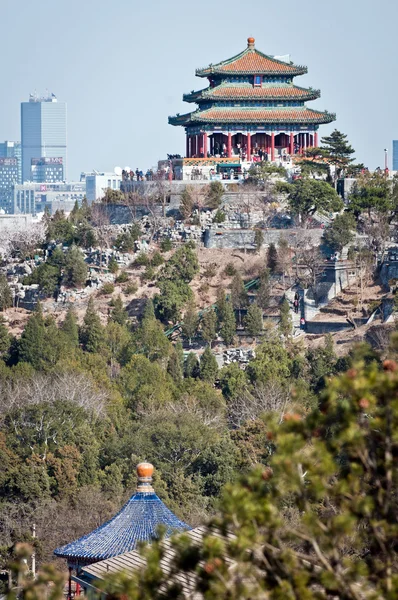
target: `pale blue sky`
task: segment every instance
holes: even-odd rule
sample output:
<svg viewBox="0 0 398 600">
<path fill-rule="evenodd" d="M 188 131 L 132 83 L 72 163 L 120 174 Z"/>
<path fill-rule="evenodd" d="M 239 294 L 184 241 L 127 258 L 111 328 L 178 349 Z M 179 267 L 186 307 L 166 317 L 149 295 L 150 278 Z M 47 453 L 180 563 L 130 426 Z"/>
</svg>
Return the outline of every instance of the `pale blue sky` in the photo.
<svg viewBox="0 0 398 600">
<path fill-rule="evenodd" d="M 334 126 L 322 126 L 320 132 L 326 134 L 335 126 L 348 134 L 357 152 L 357 158 L 373 168 L 383 164 L 385 147 L 391 149 L 391 140 L 398 137 L 398 104 L 397 41 L 398 1 L 377 2 L 370 0 L 262 0 L 246 2 L 242 0 L 149 0 L 142 2 L 131 0 L 0 0 L 0 29 L 2 41 L 0 115 L 0 139 L 20 139 L 20 102 L 28 99 L 30 92 L 53 92 L 68 104 L 68 140 L 69 178 L 75 178 L 86 169 L 111 170 L 115 165 L 146 169 L 168 153 L 184 153 L 184 129 L 168 126 L 167 115 L 189 111 L 191 106 L 182 102 L 182 93 L 203 87 L 204 81 L 194 77 L 195 68 L 225 59 L 243 50 L 248 36 L 255 36 L 257 49 L 269 54 L 290 54 L 296 63 L 308 65 L 308 75 L 296 79 L 297 84 L 321 89 L 322 97 L 309 105 L 338 113 Z"/>
</svg>

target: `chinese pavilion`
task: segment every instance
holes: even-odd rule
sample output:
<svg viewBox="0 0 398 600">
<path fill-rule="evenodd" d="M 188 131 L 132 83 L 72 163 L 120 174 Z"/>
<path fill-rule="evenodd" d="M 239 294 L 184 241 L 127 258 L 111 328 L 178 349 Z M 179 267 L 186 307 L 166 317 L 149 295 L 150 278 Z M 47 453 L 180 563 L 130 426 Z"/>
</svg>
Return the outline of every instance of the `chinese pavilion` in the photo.
<svg viewBox="0 0 398 600">
<path fill-rule="evenodd" d="M 69 599 L 71 595 L 71 582 L 73 578 L 79 584 L 79 572 L 82 567 L 129 552 L 135 549 L 140 542 L 149 542 L 157 537 L 159 526 L 163 526 L 165 530 L 165 536 L 169 537 L 177 532 L 186 531 L 191 529 L 188 525 L 178 519 L 165 505 L 155 493 L 152 484 L 153 465 L 146 463 L 142 463 L 137 466 L 138 484 L 136 492 L 113 518 L 96 529 L 77 540 L 55 550 L 54 554 L 58 557 L 67 559 L 70 574 L 69 581 Z M 72 578 L 72 572 L 75 568 L 77 576 Z"/>
<path fill-rule="evenodd" d="M 320 98 L 320 91 L 296 86 L 293 81 L 295 77 L 307 73 L 307 68 L 264 54 L 255 48 L 255 39 L 250 37 L 247 48 L 239 54 L 220 63 L 196 70 L 196 76 L 209 79 L 209 86 L 205 89 L 183 95 L 184 101 L 198 104 L 198 108 L 191 113 L 169 117 L 169 124 L 186 127 L 186 158 L 222 157 L 227 158 L 240 157 L 242 161 L 250 162 L 255 156 L 275 161 L 277 156 L 303 153 L 307 147 L 318 146 L 318 126 L 335 121 L 335 115 L 328 112 L 321 112 L 307 107 L 305 102 Z"/>
</svg>

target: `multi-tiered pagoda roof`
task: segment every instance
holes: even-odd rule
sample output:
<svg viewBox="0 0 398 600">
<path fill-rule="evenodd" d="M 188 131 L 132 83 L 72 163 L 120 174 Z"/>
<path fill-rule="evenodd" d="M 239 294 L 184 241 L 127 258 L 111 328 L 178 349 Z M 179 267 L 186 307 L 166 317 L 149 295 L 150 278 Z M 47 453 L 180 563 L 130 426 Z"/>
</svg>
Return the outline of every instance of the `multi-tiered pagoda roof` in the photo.
<svg viewBox="0 0 398 600">
<path fill-rule="evenodd" d="M 148 463 L 142 463 L 137 467 L 138 481 L 137 491 L 114 517 L 93 531 L 77 540 L 55 550 L 54 554 L 59 557 L 67 559 L 69 566 L 77 568 L 126 553 L 135 549 L 140 542 L 149 542 L 159 536 L 159 526 L 165 527 L 165 536 L 168 537 L 177 532 L 190 530 L 189 526 L 177 518 L 165 505 L 159 498 L 154 491 L 151 484 L 152 480 L 153 466 Z"/>
<path fill-rule="evenodd" d="M 277 148 L 289 150 L 291 154 L 302 146 L 314 145 L 319 125 L 329 123 L 335 119 L 335 115 L 328 112 L 308 108 L 305 103 L 320 98 L 320 91 L 312 88 L 306 88 L 295 85 L 294 78 L 308 72 L 306 67 L 294 64 L 290 61 L 265 54 L 256 49 L 254 38 L 249 38 L 247 48 L 239 54 L 227 60 L 196 70 L 196 76 L 210 80 L 207 88 L 192 92 L 183 96 L 184 101 L 198 104 L 196 111 L 168 118 L 170 124 L 185 127 L 187 136 L 187 156 L 206 156 L 208 152 L 207 144 L 209 135 L 213 138 L 209 152 L 219 149 L 222 156 L 222 148 L 230 156 L 234 156 L 234 148 L 241 149 L 245 144 L 247 157 L 251 158 L 253 148 L 263 146 L 265 151 Z"/>
</svg>

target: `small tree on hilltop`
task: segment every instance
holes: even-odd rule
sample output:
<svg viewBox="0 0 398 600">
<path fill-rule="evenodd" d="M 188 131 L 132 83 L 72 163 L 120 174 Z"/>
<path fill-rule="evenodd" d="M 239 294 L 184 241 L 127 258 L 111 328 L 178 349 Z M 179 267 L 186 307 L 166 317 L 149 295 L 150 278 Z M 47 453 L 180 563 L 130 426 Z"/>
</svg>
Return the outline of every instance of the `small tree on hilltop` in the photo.
<svg viewBox="0 0 398 600">
<path fill-rule="evenodd" d="M 259 253 L 261 250 L 262 246 L 264 242 L 264 235 L 262 230 L 260 229 L 255 229 L 254 243 L 256 248 L 257 253 Z"/>
<path fill-rule="evenodd" d="M 285 298 L 282 303 L 280 310 L 280 317 L 279 328 L 281 332 L 285 337 L 289 337 L 292 332 L 292 320 L 290 308 L 289 304 L 286 298 Z"/>
<path fill-rule="evenodd" d="M 263 315 L 262 310 L 255 302 L 249 306 L 246 316 L 244 320 L 244 324 L 246 329 L 251 336 L 256 337 L 262 331 L 263 327 Z"/>
<path fill-rule="evenodd" d="M 203 317 L 201 325 L 202 337 L 211 347 L 211 343 L 216 339 L 217 335 L 217 316 L 214 310 L 211 309 L 205 313 Z"/>
<path fill-rule="evenodd" d="M 356 225 L 354 216 L 349 213 L 344 213 L 337 216 L 330 226 L 324 232 L 323 238 L 328 246 L 334 251 L 342 252 L 340 251 L 354 240 Z"/>
<path fill-rule="evenodd" d="M 235 313 L 231 301 L 227 300 L 225 306 L 223 320 L 220 332 L 221 337 L 227 346 L 231 345 L 233 341 L 236 334 L 236 322 Z"/>
<path fill-rule="evenodd" d="M 274 243 L 270 243 L 267 253 L 267 267 L 269 270 L 272 275 L 276 272 L 278 260 L 278 253 L 276 247 Z"/>
<path fill-rule="evenodd" d="M 84 260 L 84 258 L 78 246 L 72 245 L 67 252 L 65 257 L 64 280 L 65 285 L 72 287 L 81 287 L 86 283 L 87 277 L 87 266 Z"/>
<path fill-rule="evenodd" d="M 79 343 L 79 331 L 76 313 L 73 307 L 71 305 L 68 309 L 64 322 L 62 324 L 61 328 L 65 335 L 67 339 L 73 347 L 78 347 Z"/>
<path fill-rule="evenodd" d="M 207 381 L 210 383 L 214 383 L 216 377 L 218 372 L 218 366 L 217 361 L 209 346 L 207 346 L 204 352 L 201 357 L 200 362 L 200 379 Z"/>
<path fill-rule="evenodd" d="M 234 309 L 238 311 L 239 315 L 239 322 L 241 322 L 241 310 L 245 308 L 248 304 L 248 295 L 246 290 L 242 278 L 238 272 L 234 277 L 231 286 L 231 298 L 232 304 Z"/>
<path fill-rule="evenodd" d="M 80 339 L 86 351 L 91 352 L 98 352 L 103 344 L 104 330 L 99 317 L 95 308 L 94 302 L 92 297 L 90 297 L 87 307 L 80 333 Z"/>
<path fill-rule="evenodd" d="M 206 200 L 206 206 L 213 210 L 219 208 L 224 192 L 224 187 L 220 181 L 212 181 L 209 186 L 209 188 Z"/>
<path fill-rule="evenodd" d="M 119 294 L 113 302 L 113 308 L 110 316 L 110 320 L 119 324 L 120 325 L 125 326 L 127 321 L 128 316 L 127 312 L 124 307 L 123 302 Z"/>
<path fill-rule="evenodd" d="M 334 130 L 330 136 L 326 136 L 321 139 L 321 151 L 329 163 L 335 166 L 336 172 L 335 179 L 339 178 L 344 170 L 348 168 L 350 164 L 354 162 L 353 155 L 356 152 L 348 142 L 347 138 L 348 136 L 337 130 Z"/>
<path fill-rule="evenodd" d="M 280 184 L 279 190 L 288 194 L 287 198 L 291 214 L 297 217 L 300 225 L 305 228 L 307 225 L 309 218 L 317 212 L 324 214 L 332 212 L 340 212 L 343 208 L 343 202 L 333 187 L 324 181 L 320 180 L 305 178 L 295 180 L 293 184 Z"/>
<path fill-rule="evenodd" d="M 195 304 L 193 300 L 189 302 L 187 310 L 184 316 L 182 327 L 182 335 L 188 340 L 189 346 L 191 346 L 191 342 L 196 333 L 198 326 L 199 321 L 197 312 Z"/>
<path fill-rule="evenodd" d="M 0 274 L 0 311 L 4 311 L 13 305 L 13 298 L 11 290 L 6 277 L 4 274 Z"/>
</svg>

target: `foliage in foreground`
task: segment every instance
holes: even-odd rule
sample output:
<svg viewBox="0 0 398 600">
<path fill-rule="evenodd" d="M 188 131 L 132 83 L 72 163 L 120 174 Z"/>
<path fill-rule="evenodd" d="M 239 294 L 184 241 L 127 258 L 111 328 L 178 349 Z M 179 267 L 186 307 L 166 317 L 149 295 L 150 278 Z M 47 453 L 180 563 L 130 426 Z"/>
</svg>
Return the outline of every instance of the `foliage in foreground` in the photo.
<svg viewBox="0 0 398 600">
<path fill-rule="evenodd" d="M 397 490 L 398 478 L 398 364 L 386 359 L 382 370 L 376 362 L 355 365 L 344 374 L 331 380 L 323 394 L 320 407 L 305 417 L 297 413 L 287 413 L 282 424 L 270 417 L 267 424 L 267 438 L 275 450 L 268 466 L 257 469 L 237 483 L 228 486 L 221 500 L 219 516 L 211 522 L 200 548 L 193 546 L 187 535 L 174 541 L 175 557 L 167 574 L 159 565 L 164 551 L 161 540 L 143 550 L 148 567 L 135 574 L 114 576 L 104 584 L 114 598 L 191 598 L 181 587 L 181 577 L 189 574 L 192 585 L 208 599 L 225 598 L 314 600 L 336 598 L 347 600 L 394 599 L 398 593 L 398 563 L 396 553 L 398 510 Z"/>
</svg>

